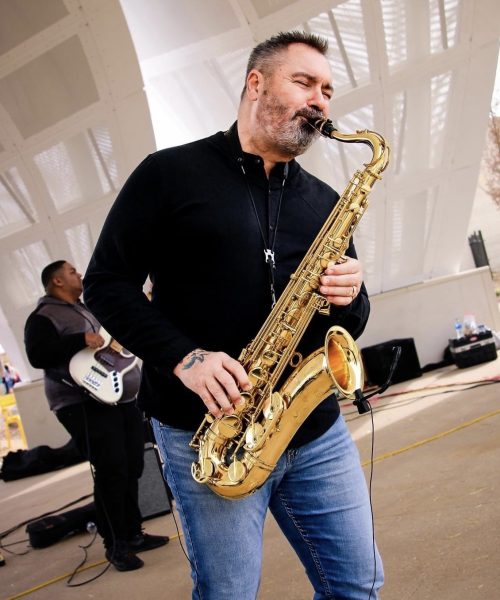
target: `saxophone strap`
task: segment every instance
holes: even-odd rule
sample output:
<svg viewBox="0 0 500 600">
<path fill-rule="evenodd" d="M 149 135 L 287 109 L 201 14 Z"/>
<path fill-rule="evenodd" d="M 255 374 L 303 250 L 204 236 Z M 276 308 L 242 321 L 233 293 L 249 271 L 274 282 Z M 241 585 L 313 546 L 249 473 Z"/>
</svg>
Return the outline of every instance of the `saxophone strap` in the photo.
<svg viewBox="0 0 500 600">
<path fill-rule="evenodd" d="M 224 134 L 230 146 L 234 158 L 243 175 L 249 200 L 252 207 L 259 230 L 263 246 L 264 258 L 265 262 L 268 266 L 268 271 L 270 291 L 272 302 L 272 308 L 276 303 L 275 277 L 276 263 L 274 248 L 275 247 L 282 202 L 286 180 L 288 176 L 289 167 L 288 163 L 284 163 L 282 182 L 277 207 L 276 218 L 274 224 L 271 223 L 271 214 L 268 195 L 267 219 L 268 217 L 268 232 L 272 231 L 274 235 L 266 237 L 258 212 L 254 197 L 251 190 L 249 179 L 245 170 L 244 163 L 244 153 L 239 142 L 236 122 Z"/>
</svg>

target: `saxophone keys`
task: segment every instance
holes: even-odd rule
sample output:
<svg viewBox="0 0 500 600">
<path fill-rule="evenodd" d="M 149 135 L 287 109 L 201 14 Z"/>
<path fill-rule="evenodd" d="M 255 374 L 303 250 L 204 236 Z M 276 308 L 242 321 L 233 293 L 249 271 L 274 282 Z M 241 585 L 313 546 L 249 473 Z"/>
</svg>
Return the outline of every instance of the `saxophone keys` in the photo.
<svg viewBox="0 0 500 600">
<path fill-rule="evenodd" d="M 326 299 L 325 297 L 320 295 L 316 295 L 315 302 L 315 309 L 320 313 L 318 314 L 329 316 L 330 312 L 330 304 Z"/>
<path fill-rule="evenodd" d="M 331 262 L 332 258 L 332 254 L 333 253 L 329 252 L 322 255 L 319 259 L 319 264 L 322 270 L 326 269 L 329 263 Z"/>
<path fill-rule="evenodd" d="M 241 430 L 241 421 L 237 415 L 228 415 L 221 417 L 217 425 L 217 434 L 226 439 L 231 439 L 235 437 Z"/>
<path fill-rule="evenodd" d="M 264 352 L 262 356 L 262 363 L 267 367 L 269 367 L 273 365 L 277 362 L 277 358 L 275 352 L 274 354 L 273 350 L 269 350 L 265 352 Z"/>
<path fill-rule="evenodd" d="M 208 459 L 204 459 L 202 463 L 197 462 L 193 462 L 191 466 L 191 472 L 194 479 L 196 481 L 199 483 L 207 483 L 209 477 L 213 474 L 214 468 L 213 463 Z M 210 464 L 204 464 L 208 462 Z"/>
<path fill-rule="evenodd" d="M 266 402 L 263 407 L 262 412 L 264 416 L 267 421 L 271 421 L 279 418 L 286 407 L 286 405 L 283 400 L 283 398 L 279 392 L 273 392 L 272 394 Z"/>
<path fill-rule="evenodd" d="M 244 402 L 242 402 L 233 406 L 236 415 L 240 415 L 247 409 L 248 405 L 247 399 L 242 395 L 243 399 L 244 397 Z"/>
<path fill-rule="evenodd" d="M 292 341 L 293 335 L 291 330 L 289 329 L 282 329 L 282 330 L 279 335 L 279 340 L 284 346 L 284 347 L 288 346 L 291 341 Z M 276 358 L 275 361 L 276 363 Z"/>
<path fill-rule="evenodd" d="M 214 472 L 214 465 L 211 459 L 207 458 L 204 458 L 202 462 L 202 467 L 201 469 L 206 479 L 212 476 Z"/>
<path fill-rule="evenodd" d="M 265 377 L 265 373 L 262 367 L 257 365 L 254 365 L 248 372 L 248 376 L 251 382 L 253 387 L 257 387 L 264 378 Z"/>
<path fill-rule="evenodd" d="M 241 396 L 244 400 L 241 404 L 234 405 L 234 410 L 237 415 L 241 415 L 246 412 L 252 409 L 255 403 L 255 395 L 252 390 L 251 392 L 241 392 Z"/>
<path fill-rule="evenodd" d="M 301 312 L 299 308 L 295 306 L 291 307 L 285 314 L 284 319 L 284 323 L 288 325 L 293 327 L 297 322 L 300 318 L 301 314 Z M 294 301 L 298 300 L 298 296 L 294 297 Z"/>
<path fill-rule="evenodd" d="M 228 476 L 229 480 L 233 483 L 238 483 L 242 481 L 245 477 L 247 472 L 247 468 L 245 466 L 242 462 L 238 460 L 234 460 L 230 465 L 228 469 Z"/>
<path fill-rule="evenodd" d="M 249 426 L 246 432 L 245 439 L 246 443 L 246 447 L 251 450 L 255 448 L 258 444 L 263 434 L 264 429 L 260 423 L 254 423 Z"/>
<path fill-rule="evenodd" d="M 289 363 L 290 367 L 295 368 L 296 368 L 302 363 L 303 359 L 303 357 L 301 353 L 296 351 L 297 352 L 294 352 L 290 359 Z"/>
</svg>

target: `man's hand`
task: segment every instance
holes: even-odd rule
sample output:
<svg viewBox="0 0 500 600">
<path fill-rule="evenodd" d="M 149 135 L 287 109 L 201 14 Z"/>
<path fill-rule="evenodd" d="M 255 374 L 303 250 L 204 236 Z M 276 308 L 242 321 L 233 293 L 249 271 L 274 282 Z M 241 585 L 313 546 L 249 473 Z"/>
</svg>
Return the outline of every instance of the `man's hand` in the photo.
<svg viewBox="0 0 500 600">
<path fill-rule="evenodd" d="M 94 349 L 99 348 L 103 346 L 105 342 L 104 338 L 98 333 L 90 332 L 85 332 L 85 340 L 87 347 Z"/>
<path fill-rule="evenodd" d="M 363 279 L 363 274 L 361 264 L 358 260 L 350 257 L 346 257 L 346 261 L 339 263 L 330 262 L 324 272 L 320 279 L 321 285 L 319 289 L 320 293 L 325 296 L 329 303 L 339 306 L 345 306 L 350 304 L 359 293 Z"/>
<path fill-rule="evenodd" d="M 235 413 L 234 406 L 244 402 L 239 389 L 247 391 L 252 387 L 247 374 L 240 363 L 223 352 L 209 352 L 202 349 L 196 349 L 189 353 L 175 368 L 173 372 L 182 382 L 188 388 L 200 396 L 210 413 L 216 417 Z"/>
</svg>

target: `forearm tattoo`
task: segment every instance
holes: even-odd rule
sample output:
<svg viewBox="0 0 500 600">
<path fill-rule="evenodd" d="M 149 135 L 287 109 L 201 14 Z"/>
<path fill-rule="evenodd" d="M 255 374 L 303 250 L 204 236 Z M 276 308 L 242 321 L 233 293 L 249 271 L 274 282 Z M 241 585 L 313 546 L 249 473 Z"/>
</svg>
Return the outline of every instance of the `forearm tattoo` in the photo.
<svg viewBox="0 0 500 600">
<path fill-rule="evenodd" d="M 197 361 L 204 362 L 205 358 L 209 353 L 203 350 L 194 350 L 189 354 L 187 358 L 187 362 L 183 365 L 182 370 L 186 370 L 191 368 Z"/>
</svg>

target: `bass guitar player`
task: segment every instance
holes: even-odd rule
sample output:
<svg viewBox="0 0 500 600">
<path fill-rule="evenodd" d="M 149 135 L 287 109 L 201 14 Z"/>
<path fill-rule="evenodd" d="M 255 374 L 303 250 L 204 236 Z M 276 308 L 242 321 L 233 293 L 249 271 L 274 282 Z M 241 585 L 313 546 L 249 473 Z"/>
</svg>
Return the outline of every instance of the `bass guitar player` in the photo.
<svg viewBox="0 0 500 600">
<path fill-rule="evenodd" d="M 144 563 L 136 553 L 165 545 L 169 538 L 165 536 L 151 535 L 143 532 L 141 515 L 138 503 L 138 482 L 144 466 L 144 448 L 143 417 L 136 405 L 140 374 L 135 358 L 128 354 L 111 366 L 109 371 L 95 358 L 95 351 L 106 346 L 106 339 L 100 332 L 100 324 L 80 300 L 82 292 L 82 278 L 74 266 L 62 259 L 48 265 L 42 270 L 41 278 L 46 294 L 39 299 L 36 309 L 29 315 L 25 327 L 25 345 L 28 358 L 33 367 L 44 370 L 45 393 L 51 409 L 72 437 L 80 451 L 91 462 L 94 484 L 94 495 L 98 531 L 103 539 L 106 557 L 120 572 L 141 568 Z M 97 400 L 99 390 L 107 386 L 96 386 L 92 389 L 70 376 L 70 365 L 72 358 L 89 350 L 91 363 L 81 371 L 88 374 L 96 364 L 103 380 L 120 381 L 120 385 L 112 385 L 113 402 L 105 402 Z M 124 368 L 118 373 L 116 366 L 120 364 Z M 116 346 L 109 351 L 117 353 Z"/>
</svg>

